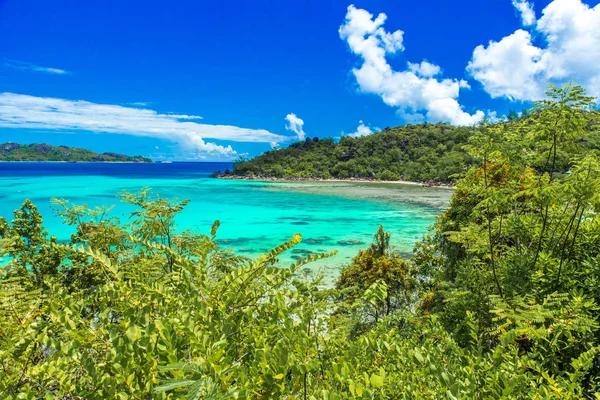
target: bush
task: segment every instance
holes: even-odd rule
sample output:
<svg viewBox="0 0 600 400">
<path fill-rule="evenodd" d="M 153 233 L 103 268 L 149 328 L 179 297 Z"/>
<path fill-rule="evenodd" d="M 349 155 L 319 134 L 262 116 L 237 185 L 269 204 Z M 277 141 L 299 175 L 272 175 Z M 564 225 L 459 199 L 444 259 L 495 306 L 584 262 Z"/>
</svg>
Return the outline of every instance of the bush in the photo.
<svg viewBox="0 0 600 400">
<path fill-rule="evenodd" d="M 384 170 L 384 171 L 377 175 L 376 176 L 378 179 L 386 181 L 395 181 L 399 180 L 399 178 L 398 174 L 395 173 L 388 170 Z"/>
</svg>

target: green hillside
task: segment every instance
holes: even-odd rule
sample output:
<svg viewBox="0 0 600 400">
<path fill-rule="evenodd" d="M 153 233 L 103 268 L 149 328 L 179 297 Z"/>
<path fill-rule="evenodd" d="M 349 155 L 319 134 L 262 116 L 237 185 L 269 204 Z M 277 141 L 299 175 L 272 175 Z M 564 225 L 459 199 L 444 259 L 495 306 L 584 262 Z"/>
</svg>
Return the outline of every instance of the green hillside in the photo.
<svg viewBox="0 0 600 400">
<path fill-rule="evenodd" d="M 405 180 L 422 181 L 433 180 L 443 182 L 452 181 L 454 175 L 463 173 L 474 160 L 461 148 L 473 133 L 474 128 L 456 127 L 445 124 L 424 124 L 387 128 L 375 134 L 356 138 L 345 136 L 337 143 L 332 139 L 307 138 L 304 142 L 293 143 L 288 148 L 272 150 L 250 160 L 240 161 L 234 164 L 234 173 L 247 176 L 256 175 L 281 178 L 286 177 L 321 178 L 372 178 L 386 180 Z"/>
<path fill-rule="evenodd" d="M 128 156 L 111 152 L 107 152 L 100 154 L 89 150 L 64 146 L 56 146 L 45 144 L 21 144 L 8 142 L 0 145 L 0 161 L 33 161 L 37 162 L 50 161 L 81 162 L 152 162 L 151 159 L 140 156 Z"/>
<path fill-rule="evenodd" d="M 505 131 L 511 130 L 513 125 L 522 130 L 537 123 L 538 118 L 534 109 L 529 116 L 517 120 L 476 127 L 457 127 L 442 123 L 432 124 L 427 123 L 387 128 L 375 134 L 356 138 L 343 136 L 338 143 L 331 139 L 308 138 L 302 142 L 293 143 L 289 147 L 266 152 L 250 160 L 240 160 L 234 164 L 233 174 L 250 177 L 338 179 L 361 178 L 386 180 L 433 181 L 443 183 L 453 182 L 464 175 L 474 160 L 465 147 L 471 137 L 492 127 Z M 532 160 L 538 168 L 544 160 Z M 585 121 L 591 121 L 592 114 L 586 113 Z M 587 145 L 598 147 L 597 143 L 591 142 Z M 564 153 L 557 162 L 565 159 Z"/>
</svg>

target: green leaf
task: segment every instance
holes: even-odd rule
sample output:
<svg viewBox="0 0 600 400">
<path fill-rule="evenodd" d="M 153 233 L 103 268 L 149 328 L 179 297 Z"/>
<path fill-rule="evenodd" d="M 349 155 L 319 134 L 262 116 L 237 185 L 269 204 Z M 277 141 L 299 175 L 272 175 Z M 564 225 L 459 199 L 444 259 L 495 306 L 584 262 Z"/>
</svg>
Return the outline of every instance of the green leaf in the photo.
<svg viewBox="0 0 600 400">
<path fill-rule="evenodd" d="M 371 385 L 376 388 L 379 388 L 383 386 L 384 382 L 384 378 L 380 376 L 373 374 L 372 374 L 370 378 Z"/>
<path fill-rule="evenodd" d="M 138 340 L 141 336 L 141 331 L 137 325 L 130 325 L 128 329 L 127 329 L 125 333 L 128 339 L 132 342 L 134 342 Z"/>
<path fill-rule="evenodd" d="M 155 392 L 165 392 L 179 388 L 190 386 L 196 382 L 195 380 L 172 380 L 156 388 L 155 387 Z"/>
</svg>

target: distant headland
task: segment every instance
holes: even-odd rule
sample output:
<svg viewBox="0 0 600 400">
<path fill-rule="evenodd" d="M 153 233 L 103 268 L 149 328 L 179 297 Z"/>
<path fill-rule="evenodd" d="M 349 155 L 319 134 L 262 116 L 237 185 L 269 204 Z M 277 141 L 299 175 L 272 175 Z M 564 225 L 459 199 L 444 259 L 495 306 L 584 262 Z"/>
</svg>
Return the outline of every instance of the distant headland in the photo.
<svg viewBox="0 0 600 400">
<path fill-rule="evenodd" d="M 0 162 L 118 162 L 141 163 L 153 163 L 152 159 L 140 156 L 129 156 L 117 153 L 107 152 L 101 154 L 86 149 L 63 146 L 55 146 L 43 143 L 39 144 L 21 144 L 9 142 L 0 144 Z"/>
</svg>

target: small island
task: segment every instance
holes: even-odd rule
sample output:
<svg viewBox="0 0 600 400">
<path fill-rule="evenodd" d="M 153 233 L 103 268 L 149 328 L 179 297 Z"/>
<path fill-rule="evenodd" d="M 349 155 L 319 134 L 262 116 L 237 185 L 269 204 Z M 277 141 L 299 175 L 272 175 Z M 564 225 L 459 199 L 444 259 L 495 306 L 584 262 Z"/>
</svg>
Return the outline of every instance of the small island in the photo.
<svg viewBox="0 0 600 400">
<path fill-rule="evenodd" d="M 43 143 L 41 144 L 21 144 L 9 142 L 0 145 L 0 162 L 118 162 L 141 163 L 150 163 L 154 160 L 140 156 L 129 156 L 112 152 L 107 152 L 100 154 L 86 149 L 63 146 L 55 146 Z"/>
</svg>

